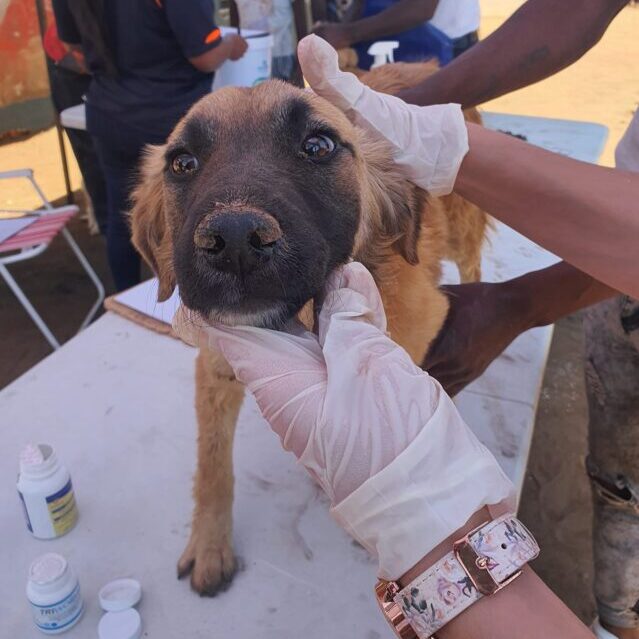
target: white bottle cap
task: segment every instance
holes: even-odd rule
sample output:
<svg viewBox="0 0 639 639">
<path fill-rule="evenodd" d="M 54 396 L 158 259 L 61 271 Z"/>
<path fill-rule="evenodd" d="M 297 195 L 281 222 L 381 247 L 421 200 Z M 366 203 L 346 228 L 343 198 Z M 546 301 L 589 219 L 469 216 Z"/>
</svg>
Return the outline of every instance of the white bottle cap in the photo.
<svg viewBox="0 0 639 639">
<path fill-rule="evenodd" d="M 47 585 L 52 583 L 61 578 L 67 569 L 67 561 L 62 555 L 55 553 L 47 553 L 34 560 L 31 564 L 29 571 L 29 579 L 34 583 L 40 585 Z"/>
<path fill-rule="evenodd" d="M 129 608 L 133 608 L 141 599 L 141 585 L 137 580 L 129 578 L 125 578 L 112 581 L 103 586 L 99 592 L 99 600 L 101 608 L 108 612 L 116 612 L 125 610 Z"/>
<path fill-rule="evenodd" d="M 117 612 L 108 612 L 103 615 L 99 623 L 98 630 L 99 639 L 140 639 L 142 631 L 141 617 L 133 607 L 125 610 Z"/>
</svg>

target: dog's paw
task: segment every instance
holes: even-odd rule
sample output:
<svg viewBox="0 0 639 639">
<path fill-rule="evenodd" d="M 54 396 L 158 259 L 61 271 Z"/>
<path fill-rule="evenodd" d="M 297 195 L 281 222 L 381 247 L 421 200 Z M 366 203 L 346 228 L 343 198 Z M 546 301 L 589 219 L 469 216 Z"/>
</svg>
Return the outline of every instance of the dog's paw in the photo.
<svg viewBox="0 0 639 639">
<path fill-rule="evenodd" d="M 187 546 L 178 562 L 177 569 L 178 580 L 190 575 L 191 588 L 202 596 L 214 596 L 219 592 L 226 590 L 230 584 L 237 569 L 237 565 L 231 545 L 226 542 L 216 544 L 209 541 L 199 541 L 193 534 Z"/>
</svg>

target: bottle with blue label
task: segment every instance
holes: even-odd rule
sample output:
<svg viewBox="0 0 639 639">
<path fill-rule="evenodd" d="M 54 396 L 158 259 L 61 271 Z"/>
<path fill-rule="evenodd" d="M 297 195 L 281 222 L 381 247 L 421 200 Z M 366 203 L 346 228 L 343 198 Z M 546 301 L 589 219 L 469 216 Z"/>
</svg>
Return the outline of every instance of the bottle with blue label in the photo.
<svg viewBox="0 0 639 639">
<path fill-rule="evenodd" d="M 37 558 L 30 566 L 26 592 L 31 608 L 34 621 L 38 629 L 46 634 L 58 634 L 66 631 L 77 623 L 83 615 L 84 607 L 79 582 L 77 578 L 64 557 L 56 553 L 48 553 Z"/>
<path fill-rule="evenodd" d="M 18 493 L 23 506 L 27 527 L 34 537 L 41 539 L 52 539 L 63 535 L 73 528 L 77 521 L 78 513 L 70 475 L 66 467 L 60 463 L 52 447 L 46 444 L 29 444 L 23 450 L 20 456 L 20 471 L 17 484 Z"/>
</svg>

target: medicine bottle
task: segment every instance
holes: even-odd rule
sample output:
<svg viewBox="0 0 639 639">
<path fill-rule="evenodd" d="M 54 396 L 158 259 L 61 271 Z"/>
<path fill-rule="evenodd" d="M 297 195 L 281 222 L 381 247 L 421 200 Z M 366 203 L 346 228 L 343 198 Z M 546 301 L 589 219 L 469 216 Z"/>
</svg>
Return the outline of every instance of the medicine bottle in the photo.
<svg viewBox="0 0 639 639">
<path fill-rule="evenodd" d="M 73 528 L 77 520 L 78 513 L 69 471 L 59 461 L 52 447 L 45 444 L 34 445 L 29 444 L 22 451 L 20 457 L 20 471 L 17 484 L 18 492 L 24 508 L 27 526 L 34 536 L 41 539 L 51 539 L 63 535 Z"/>
<path fill-rule="evenodd" d="M 78 580 L 63 556 L 55 553 L 47 553 L 34 560 L 30 566 L 26 593 L 31 606 L 34 621 L 39 630 L 47 634 L 58 634 L 64 632 L 77 623 L 81 617 L 84 609 Z"/>
</svg>

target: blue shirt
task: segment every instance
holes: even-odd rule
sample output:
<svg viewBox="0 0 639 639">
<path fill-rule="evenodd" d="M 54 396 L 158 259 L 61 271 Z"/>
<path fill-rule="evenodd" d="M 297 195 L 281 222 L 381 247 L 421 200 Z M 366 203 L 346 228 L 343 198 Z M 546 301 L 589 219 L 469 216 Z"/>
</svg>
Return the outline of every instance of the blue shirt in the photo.
<svg viewBox="0 0 639 639">
<path fill-rule="evenodd" d="M 108 37 L 107 44 L 118 72 L 113 78 L 107 73 L 89 34 L 83 33 L 69 9 L 67 0 L 52 0 L 60 39 L 68 44 L 81 44 L 93 79 L 87 95 L 87 129 L 97 135 L 108 129 L 107 123 L 119 122 L 150 134 L 157 141 L 164 141 L 172 129 L 192 104 L 211 90 L 213 75 L 197 70 L 187 59 L 200 55 L 217 46 L 221 40 L 221 35 L 214 22 L 212 0 L 103 0 L 104 20 Z"/>
</svg>

